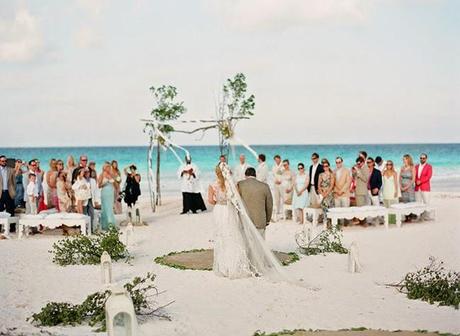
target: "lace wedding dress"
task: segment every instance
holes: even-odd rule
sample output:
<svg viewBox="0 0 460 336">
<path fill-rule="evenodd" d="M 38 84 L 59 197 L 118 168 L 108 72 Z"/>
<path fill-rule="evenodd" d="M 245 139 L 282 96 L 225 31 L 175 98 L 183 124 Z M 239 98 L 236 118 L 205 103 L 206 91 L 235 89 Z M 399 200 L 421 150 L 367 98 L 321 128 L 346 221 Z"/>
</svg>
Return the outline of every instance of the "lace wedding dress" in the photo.
<svg viewBox="0 0 460 336">
<path fill-rule="evenodd" d="M 242 200 L 233 181 L 229 170 L 226 164 L 221 163 L 220 167 L 224 177 L 226 190 L 224 191 L 216 185 L 213 186 L 215 192 L 216 204 L 213 212 L 216 225 L 213 270 L 215 274 L 233 279 L 254 276 L 262 276 L 272 281 L 284 281 L 293 282 L 285 273 L 280 262 L 268 247 L 249 217 Z"/>
</svg>

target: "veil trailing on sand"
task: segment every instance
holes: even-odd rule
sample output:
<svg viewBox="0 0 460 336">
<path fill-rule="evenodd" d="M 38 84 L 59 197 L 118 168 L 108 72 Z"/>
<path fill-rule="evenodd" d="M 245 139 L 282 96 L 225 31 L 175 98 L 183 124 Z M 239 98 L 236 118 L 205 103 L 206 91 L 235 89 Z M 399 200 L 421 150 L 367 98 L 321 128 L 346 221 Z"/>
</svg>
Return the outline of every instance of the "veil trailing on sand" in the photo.
<svg viewBox="0 0 460 336">
<path fill-rule="evenodd" d="M 247 253 L 253 275 L 258 276 L 262 276 L 274 282 L 288 282 L 300 284 L 298 280 L 293 280 L 287 275 L 278 259 L 269 248 L 251 220 L 248 214 L 244 204 L 234 183 L 229 169 L 226 163 L 221 163 L 220 168 L 223 174 L 227 191 L 227 197 L 230 202 L 229 206 L 234 206 L 239 218 L 240 227 Z"/>
</svg>

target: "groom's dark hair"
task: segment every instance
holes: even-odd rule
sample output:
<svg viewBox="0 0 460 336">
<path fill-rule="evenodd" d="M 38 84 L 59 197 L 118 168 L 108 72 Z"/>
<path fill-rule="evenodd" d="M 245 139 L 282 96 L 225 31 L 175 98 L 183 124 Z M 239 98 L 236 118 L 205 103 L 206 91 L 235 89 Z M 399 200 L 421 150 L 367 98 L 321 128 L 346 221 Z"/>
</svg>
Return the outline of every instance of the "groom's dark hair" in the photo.
<svg viewBox="0 0 460 336">
<path fill-rule="evenodd" d="M 250 177 L 250 176 L 255 177 L 256 177 L 256 170 L 252 167 L 248 167 L 250 168 L 247 168 L 245 172 L 245 176 Z"/>
</svg>

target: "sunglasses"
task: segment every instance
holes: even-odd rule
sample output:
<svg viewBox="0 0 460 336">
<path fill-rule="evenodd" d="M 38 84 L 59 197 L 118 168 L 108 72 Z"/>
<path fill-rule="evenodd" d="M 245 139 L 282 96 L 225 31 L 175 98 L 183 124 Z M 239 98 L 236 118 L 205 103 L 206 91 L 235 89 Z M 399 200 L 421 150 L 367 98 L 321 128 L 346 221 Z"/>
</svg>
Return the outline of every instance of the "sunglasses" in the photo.
<svg viewBox="0 0 460 336">
<path fill-rule="evenodd" d="M 330 166 L 327 164 L 323 164 L 323 167 L 328 168 Z"/>
<path fill-rule="evenodd" d="M 298 170 L 303 170 L 305 168 L 303 167 L 298 167 Z"/>
<path fill-rule="evenodd" d="M 343 162 L 341 161 L 336 161 L 336 164 L 341 164 Z"/>
<path fill-rule="evenodd" d="M 420 157 L 421 160 L 426 160 L 428 158 L 424 157 Z"/>
</svg>

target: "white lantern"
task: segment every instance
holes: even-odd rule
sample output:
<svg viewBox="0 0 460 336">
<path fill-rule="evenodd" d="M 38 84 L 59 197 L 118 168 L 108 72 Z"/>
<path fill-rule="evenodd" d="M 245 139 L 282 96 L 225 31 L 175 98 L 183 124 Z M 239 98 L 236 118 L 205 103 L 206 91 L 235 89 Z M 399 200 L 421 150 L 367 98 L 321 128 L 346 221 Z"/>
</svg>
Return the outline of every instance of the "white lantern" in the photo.
<svg viewBox="0 0 460 336">
<path fill-rule="evenodd" d="M 125 289 L 121 286 L 114 286 L 111 294 L 107 300 L 105 305 L 107 336 L 134 336 L 138 335 L 138 326 L 133 304 L 131 298 Z"/>
<path fill-rule="evenodd" d="M 111 257 L 105 250 L 101 256 L 101 274 L 102 284 L 107 286 L 111 284 L 112 280 L 112 268 Z"/>
<path fill-rule="evenodd" d="M 361 272 L 362 267 L 359 261 L 359 256 L 358 247 L 356 242 L 352 242 L 352 243 L 349 249 L 348 258 L 348 268 L 349 272 L 353 273 L 357 272 Z"/>
</svg>

